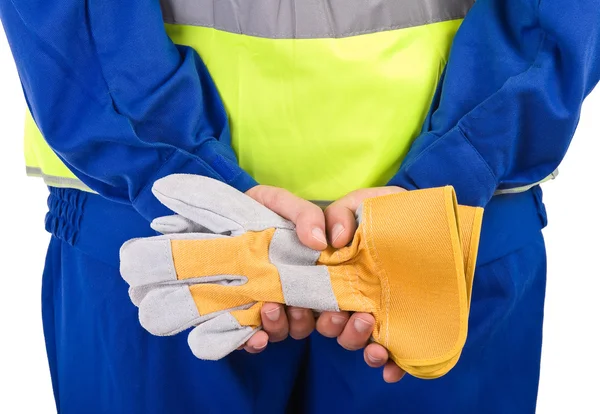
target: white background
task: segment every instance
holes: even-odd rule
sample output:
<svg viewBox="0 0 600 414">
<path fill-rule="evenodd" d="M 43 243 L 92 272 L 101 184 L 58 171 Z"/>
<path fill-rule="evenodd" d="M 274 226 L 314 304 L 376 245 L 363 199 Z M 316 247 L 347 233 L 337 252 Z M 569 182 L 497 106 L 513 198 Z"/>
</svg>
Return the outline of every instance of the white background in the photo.
<svg viewBox="0 0 600 414">
<path fill-rule="evenodd" d="M 579 127 L 570 150 L 562 165 L 558 179 L 543 186 L 550 221 L 545 233 L 548 252 L 548 282 L 541 378 L 537 413 L 600 413 L 600 284 L 600 231 L 598 178 L 600 167 L 600 87 L 586 101 Z M 44 230 L 47 191 L 40 179 L 25 178 L 22 150 L 22 135 L 25 104 L 14 64 L 3 32 L 0 30 L 0 188 L 0 220 L 2 232 L 0 238 L 0 390 L 0 413 L 55 413 L 42 332 L 40 299 L 41 277 L 49 235 Z"/>
</svg>

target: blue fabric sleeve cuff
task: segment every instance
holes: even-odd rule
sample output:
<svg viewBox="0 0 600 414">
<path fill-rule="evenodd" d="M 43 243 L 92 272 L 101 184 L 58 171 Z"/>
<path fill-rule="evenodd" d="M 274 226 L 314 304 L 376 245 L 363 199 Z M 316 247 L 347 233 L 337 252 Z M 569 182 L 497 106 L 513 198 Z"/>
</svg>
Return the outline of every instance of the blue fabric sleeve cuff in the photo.
<svg viewBox="0 0 600 414">
<path fill-rule="evenodd" d="M 457 193 L 458 203 L 473 206 L 485 206 L 496 190 L 497 182 L 495 177 L 488 165 L 477 150 L 472 145 L 458 125 L 451 130 L 421 150 L 418 141 L 428 137 L 419 137 L 411 151 L 420 150 L 418 154 L 411 158 L 410 153 L 398 172 L 387 185 L 395 185 L 411 190 L 452 185 Z"/>
<path fill-rule="evenodd" d="M 234 158 L 227 156 L 227 157 L 217 152 L 212 153 L 210 159 L 207 160 L 179 150 L 176 150 L 163 165 L 157 173 L 145 186 L 138 194 L 132 203 L 135 209 L 145 218 L 149 221 L 161 216 L 170 215 L 174 213 L 159 202 L 152 193 L 152 186 L 155 181 L 170 174 L 182 173 L 183 174 L 194 174 L 206 176 L 222 181 L 242 192 L 245 192 L 258 184 L 252 177 L 239 166 Z M 216 144 L 225 146 L 222 142 Z"/>
</svg>

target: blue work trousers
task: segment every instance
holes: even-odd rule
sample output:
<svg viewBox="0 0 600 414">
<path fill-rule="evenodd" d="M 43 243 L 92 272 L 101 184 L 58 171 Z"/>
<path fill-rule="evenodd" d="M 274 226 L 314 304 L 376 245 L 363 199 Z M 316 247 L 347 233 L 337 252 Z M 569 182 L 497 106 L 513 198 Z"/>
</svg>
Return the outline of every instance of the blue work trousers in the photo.
<svg viewBox="0 0 600 414">
<path fill-rule="evenodd" d="M 291 339 L 269 345 L 265 352 L 254 356 L 239 350 L 217 363 L 197 360 L 188 348 L 185 333 L 170 337 L 153 337 L 140 326 L 136 309 L 128 298 L 128 287 L 119 274 L 118 252 L 122 243 L 131 238 L 155 235 L 148 223 L 129 206 L 108 201 L 96 195 L 70 189 L 50 188 L 46 229 L 52 233 L 43 280 L 43 323 L 52 382 L 58 412 L 68 414 L 120 413 L 127 414 L 179 413 L 268 414 L 290 413 L 521 414 L 534 413 L 538 385 L 546 268 L 545 250 L 541 230 L 547 222 L 539 186 L 525 193 L 495 197 L 486 209 L 473 292 L 468 341 L 458 364 L 449 374 L 437 380 L 420 380 L 408 376 L 396 384 L 383 383 L 381 370 L 366 367 L 361 351 L 352 352 L 342 349 L 335 341 L 314 334 L 302 342 Z"/>
</svg>

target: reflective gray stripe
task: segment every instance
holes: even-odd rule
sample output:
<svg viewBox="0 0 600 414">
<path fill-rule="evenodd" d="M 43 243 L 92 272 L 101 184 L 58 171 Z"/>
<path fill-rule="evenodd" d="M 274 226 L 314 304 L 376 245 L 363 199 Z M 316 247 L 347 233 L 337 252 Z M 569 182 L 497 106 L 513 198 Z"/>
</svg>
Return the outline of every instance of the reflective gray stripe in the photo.
<svg viewBox="0 0 600 414">
<path fill-rule="evenodd" d="M 96 193 L 92 190 L 80 180 L 72 178 L 61 177 L 44 174 L 42 170 L 38 168 L 30 167 L 26 167 L 26 175 L 34 177 L 42 177 L 46 185 L 54 187 L 63 188 L 72 188 L 87 192 Z"/>
<path fill-rule="evenodd" d="M 404 28 L 463 18 L 474 3 L 474 0 L 161 0 L 164 22 L 169 23 L 208 27 L 228 32 L 267 38 L 337 38 Z"/>
<path fill-rule="evenodd" d="M 528 185 L 514 188 L 506 189 L 500 189 L 495 191 L 494 195 L 510 194 L 514 194 L 524 192 L 538 185 L 554 179 L 558 176 L 558 169 L 557 169 L 547 177 L 535 183 Z"/>
<path fill-rule="evenodd" d="M 507 189 L 500 189 L 495 191 L 494 195 L 510 194 L 514 194 L 524 192 L 536 186 L 551 180 L 555 179 L 558 175 L 558 169 L 557 169 L 547 177 L 535 183 L 529 185 L 523 186 Z M 322 200 L 308 200 L 310 201 L 318 206 L 323 209 L 327 208 L 334 201 Z M 360 215 L 357 211 L 357 216 L 361 217 Z"/>
<path fill-rule="evenodd" d="M 285 303 L 290 306 L 296 306 L 313 309 L 319 311 L 340 311 L 333 289 L 327 267 L 314 265 L 321 253 L 305 246 L 300 242 L 294 230 L 277 229 L 272 238 L 269 248 L 269 261 L 276 266 L 279 274 Z"/>
</svg>

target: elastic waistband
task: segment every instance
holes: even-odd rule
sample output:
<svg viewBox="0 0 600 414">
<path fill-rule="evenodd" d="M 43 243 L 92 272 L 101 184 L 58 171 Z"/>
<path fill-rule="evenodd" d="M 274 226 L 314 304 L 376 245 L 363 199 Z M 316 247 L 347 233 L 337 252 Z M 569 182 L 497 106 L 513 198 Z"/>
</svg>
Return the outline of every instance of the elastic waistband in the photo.
<svg viewBox="0 0 600 414">
<path fill-rule="evenodd" d="M 149 223 L 130 206 L 111 201 L 94 194 L 72 189 L 50 187 L 48 202 L 49 211 L 46 217 L 46 229 L 56 237 L 79 249 L 85 253 L 110 265 L 118 267 L 120 246 L 131 238 L 152 236 L 158 234 L 151 229 Z M 542 201 L 542 195 L 540 187 L 535 187 L 523 193 L 495 196 L 485 209 L 478 258 L 479 265 L 495 260 L 530 243 L 540 235 L 540 231 L 546 224 L 546 213 Z"/>
<path fill-rule="evenodd" d="M 150 226 L 149 222 L 145 219 L 131 206 L 111 201 L 95 194 L 69 188 L 63 188 L 49 187 L 50 193 L 48 200 L 49 209 L 45 221 L 46 230 L 56 237 L 89 255 L 112 266 L 119 266 L 119 251 L 122 244 L 131 238 L 153 236 L 158 234 Z"/>
<path fill-rule="evenodd" d="M 523 247 L 541 237 L 541 230 L 547 225 L 547 219 L 545 207 L 542 201 L 542 190 L 538 185 L 526 191 L 514 194 L 505 194 L 494 196 L 485 208 L 477 263 L 481 265 L 491 262 Z"/>
</svg>

